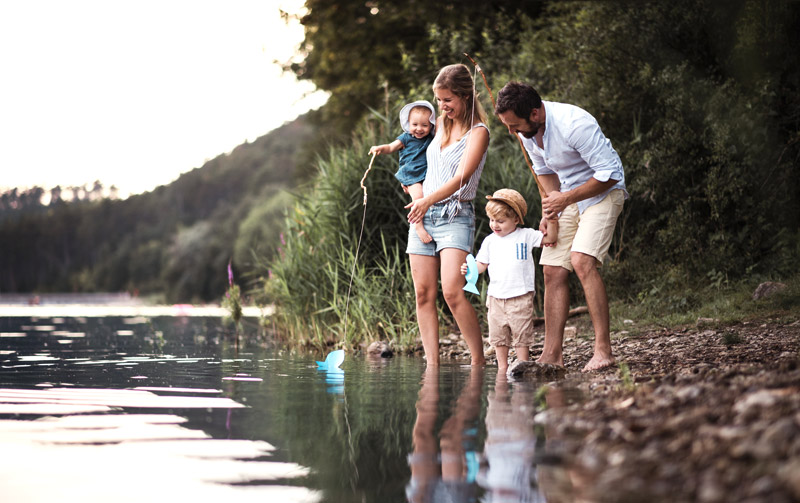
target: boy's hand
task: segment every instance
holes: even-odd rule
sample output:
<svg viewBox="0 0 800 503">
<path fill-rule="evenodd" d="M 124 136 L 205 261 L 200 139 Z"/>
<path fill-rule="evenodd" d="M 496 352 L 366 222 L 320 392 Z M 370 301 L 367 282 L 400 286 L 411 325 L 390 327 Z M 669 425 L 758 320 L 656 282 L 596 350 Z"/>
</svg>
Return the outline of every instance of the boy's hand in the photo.
<svg viewBox="0 0 800 503">
<path fill-rule="evenodd" d="M 466 262 L 464 262 L 461 266 L 460 270 L 462 275 L 466 275 L 468 271 L 468 267 Z"/>
<path fill-rule="evenodd" d="M 558 220 L 550 219 L 543 217 L 540 222 L 539 230 L 545 235 L 542 241 L 542 247 L 553 247 L 557 245 L 558 224 Z"/>
</svg>

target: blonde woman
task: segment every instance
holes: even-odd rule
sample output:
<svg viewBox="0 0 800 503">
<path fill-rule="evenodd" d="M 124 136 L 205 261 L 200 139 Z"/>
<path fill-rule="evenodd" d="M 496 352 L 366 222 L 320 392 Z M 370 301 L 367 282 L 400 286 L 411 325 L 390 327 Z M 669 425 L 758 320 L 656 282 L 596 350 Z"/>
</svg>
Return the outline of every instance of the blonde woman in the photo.
<svg viewBox="0 0 800 503">
<path fill-rule="evenodd" d="M 471 74 L 466 66 L 460 64 L 443 67 L 434 82 L 433 90 L 439 112 L 435 128 L 436 134 L 427 151 L 428 172 L 423 185 L 423 196 L 405 207 L 409 210 L 408 219 L 412 225 L 421 221 L 433 240 L 423 243 L 411 227 L 407 246 L 415 289 L 417 319 L 428 365 L 439 365 L 439 323 L 436 303 L 440 278 L 444 298 L 457 323 L 470 352 L 473 366 L 485 364 L 481 332 L 476 313 L 462 289 L 465 282 L 459 268 L 472 249 L 475 232 L 475 215 L 473 201 L 485 162 L 489 139 L 485 112 L 476 98 Z"/>
</svg>

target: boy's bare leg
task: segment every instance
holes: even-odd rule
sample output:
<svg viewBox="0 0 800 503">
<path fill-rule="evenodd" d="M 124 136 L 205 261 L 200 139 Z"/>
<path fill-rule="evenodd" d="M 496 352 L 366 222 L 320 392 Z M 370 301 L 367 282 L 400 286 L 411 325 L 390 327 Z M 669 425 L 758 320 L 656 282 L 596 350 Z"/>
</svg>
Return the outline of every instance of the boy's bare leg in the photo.
<svg viewBox="0 0 800 503">
<path fill-rule="evenodd" d="M 414 225 L 415 231 L 420 239 L 424 243 L 428 243 L 432 241 L 432 238 L 429 234 L 425 229 L 422 220 Z M 407 191 L 413 200 L 419 199 L 423 197 L 422 183 L 416 183 L 407 187 Z"/>
<path fill-rule="evenodd" d="M 508 368 L 508 356 L 509 350 L 508 346 L 496 346 L 495 349 L 498 365 L 498 373 L 505 373 Z"/>
<path fill-rule="evenodd" d="M 516 345 L 515 348 L 516 358 L 521 361 L 529 361 L 529 347 L 525 345 Z"/>
</svg>

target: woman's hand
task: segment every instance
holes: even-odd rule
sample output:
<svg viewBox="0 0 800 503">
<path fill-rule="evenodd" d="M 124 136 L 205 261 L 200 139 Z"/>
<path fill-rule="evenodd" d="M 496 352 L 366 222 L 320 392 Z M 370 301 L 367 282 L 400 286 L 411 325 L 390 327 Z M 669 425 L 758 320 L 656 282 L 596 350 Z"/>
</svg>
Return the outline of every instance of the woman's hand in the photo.
<svg viewBox="0 0 800 503">
<path fill-rule="evenodd" d="M 466 262 L 465 262 L 461 265 L 460 270 L 462 275 L 466 275 L 468 271 L 468 267 Z"/>
<path fill-rule="evenodd" d="M 428 209 L 431 205 L 427 197 L 424 197 L 413 201 L 404 207 L 409 210 L 408 216 L 408 220 L 410 224 L 415 224 L 422 221 L 424 216 Z"/>
</svg>

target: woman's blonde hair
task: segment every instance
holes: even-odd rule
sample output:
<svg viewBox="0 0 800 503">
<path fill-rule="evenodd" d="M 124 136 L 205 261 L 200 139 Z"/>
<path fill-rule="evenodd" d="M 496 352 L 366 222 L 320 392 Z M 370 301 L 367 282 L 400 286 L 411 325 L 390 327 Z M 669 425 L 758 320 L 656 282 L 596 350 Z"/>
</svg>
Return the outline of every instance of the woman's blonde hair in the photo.
<svg viewBox="0 0 800 503">
<path fill-rule="evenodd" d="M 442 89 L 448 90 L 466 102 L 462 116 L 456 119 L 464 126 L 460 133 L 465 134 L 471 127 L 473 116 L 481 122 L 487 123 L 487 117 L 475 91 L 473 80 L 468 67 L 463 64 L 456 64 L 443 67 L 434 81 L 433 90 Z M 449 140 L 455 120 L 443 116 L 444 143 Z"/>
</svg>

